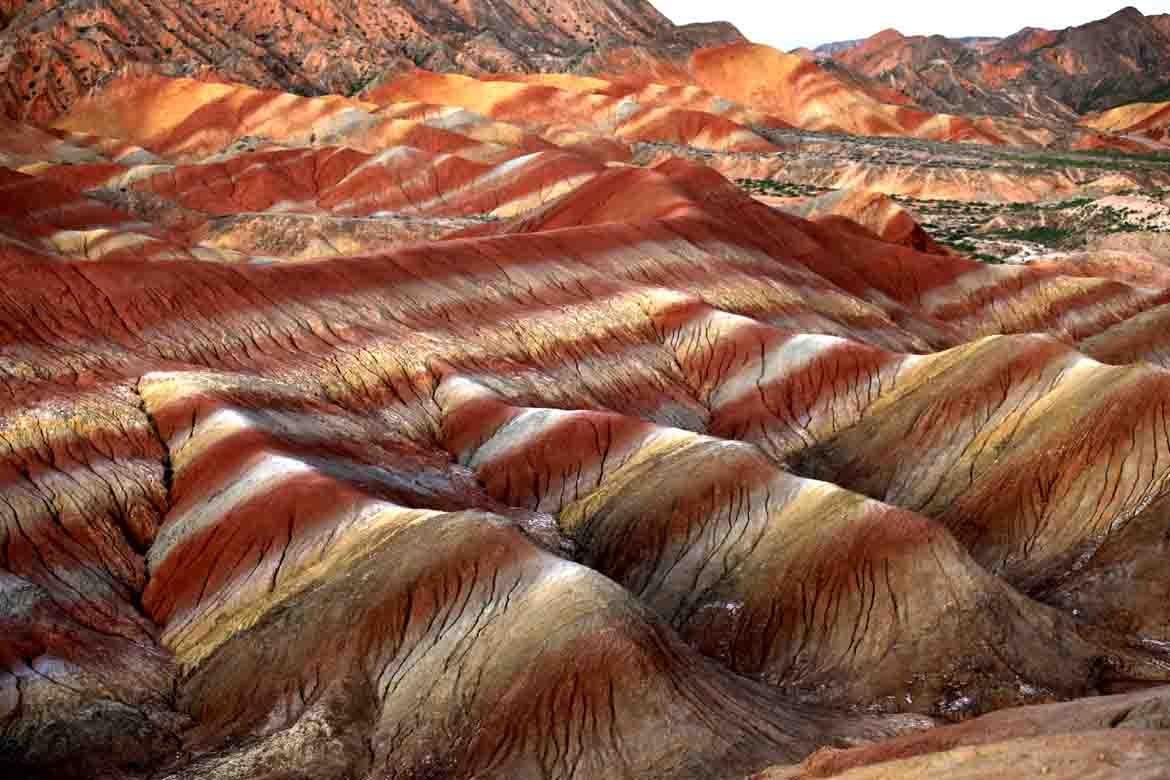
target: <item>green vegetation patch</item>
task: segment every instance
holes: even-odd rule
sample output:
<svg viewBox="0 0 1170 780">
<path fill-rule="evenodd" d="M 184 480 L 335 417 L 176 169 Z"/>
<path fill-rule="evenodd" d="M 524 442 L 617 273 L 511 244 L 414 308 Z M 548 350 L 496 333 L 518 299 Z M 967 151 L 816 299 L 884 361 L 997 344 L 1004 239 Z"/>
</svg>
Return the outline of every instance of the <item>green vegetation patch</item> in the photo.
<svg viewBox="0 0 1170 780">
<path fill-rule="evenodd" d="M 1051 247 L 1056 247 L 1068 241 L 1075 234 L 1070 229 L 1047 226 L 1034 226 L 1025 228 L 1010 230 L 997 231 L 989 234 L 989 237 L 1000 239 L 1021 241 L 1039 244 Z"/>
<path fill-rule="evenodd" d="M 782 197 L 811 197 L 823 194 L 829 190 L 818 186 L 791 182 L 757 179 L 737 179 L 736 184 L 743 190 L 754 195 L 766 195 Z"/>
</svg>

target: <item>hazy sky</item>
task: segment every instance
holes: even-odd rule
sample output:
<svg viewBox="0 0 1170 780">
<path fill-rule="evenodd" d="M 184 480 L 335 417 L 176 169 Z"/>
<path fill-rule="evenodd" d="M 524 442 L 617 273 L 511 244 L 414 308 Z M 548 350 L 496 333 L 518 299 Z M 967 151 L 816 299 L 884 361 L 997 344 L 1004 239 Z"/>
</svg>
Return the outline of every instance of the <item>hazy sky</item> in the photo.
<svg viewBox="0 0 1170 780">
<path fill-rule="evenodd" d="M 651 0 L 657 8 L 677 23 L 724 20 L 734 23 L 748 39 L 787 50 L 801 46 L 813 47 L 828 42 L 866 37 L 892 26 L 907 35 L 922 34 L 1006 36 L 1026 26 L 1060 29 L 1108 16 L 1126 5 L 1125 0 L 916 0 L 800 0 L 796 3 L 782 0 Z M 1149 0 L 1132 4 L 1147 14 L 1170 12 L 1170 0 Z"/>
</svg>

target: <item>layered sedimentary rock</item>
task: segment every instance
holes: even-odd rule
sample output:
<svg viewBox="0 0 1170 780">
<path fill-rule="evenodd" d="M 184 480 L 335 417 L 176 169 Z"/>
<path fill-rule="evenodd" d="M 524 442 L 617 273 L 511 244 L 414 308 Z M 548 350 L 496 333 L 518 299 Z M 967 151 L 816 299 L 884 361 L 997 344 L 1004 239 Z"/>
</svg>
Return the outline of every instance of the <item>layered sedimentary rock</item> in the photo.
<svg viewBox="0 0 1170 780">
<path fill-rule="evenodd" d="M 732 677 L 684 646 L 652 613 L 602 576 L 541 551 L 524 533 L 556 539 L 539 517 L 486 495 L 467 471 L 452 466 L 433 440 L 437 401 L 417 383 L 436 354 L 400 340 L 433 314 L 415 309 L 416 325 L 397 336 L 375 299 L 402 285 L 382 286 L 359 317 L 384 346 L 345 347 L 349 325 L 288 300 L 268 325 L 262 302 L 301 286 L 323 293 L 342 279 L 319 266 L 299 285 L 259 268 L 243 275 L 201 264 L 152 268 L 105 262 L 85 270 L 51 266 L 26 269 L 28 281 L 55 295 L 80 285 L 99 292 L 93 309 L 77 296 L 74 316 L 92 332 L 85 350 L 43 344 L 61 364 L 18 350 L 13 368 L 40 366 L 49 374 L 11 379 L 18 397 L 41 385 L 70 387 L 81 369 L 110 383 L 134 379 L 132 412 L 157 446 L 154 477 L 167 518 L 141 521 L 138 565 L 150 569 L 148 585 L 140 575 L 121 607 L 152 628 L 140 641 L 185 671 L 180 695 L 163 697 L 158 715 L 180 722 L 185 749 L 199 754 L 245 733 L 259 739 L 225 757 L 202 759 L 180 772 L 256 777 L 259 764 L 317 773 L 366 772 L 379 766 L 408 777 L 427 770 L 507 776 L 651 774 L 709 776 L 713 770 L 796 757 L 827 738 L 880 733 L 883 727 L 792 710 L 760 722 L 758 711 L 783 712 L 767 688 Z M 519 734 L 514 724 L 541 721 L 532 706 L 584 718 L 573 750 L 556 760 L 547 752 L 558 732 Z M 76 746 L 105 752 L 116 762 L 156 762 L 174 747 L 164 739 L 155 754 L 129 755 L 103 732 L 87 742 L 79 731 Z M 398 359 L 408 371 L 378 391 L 379 380 L 361 378 L 363 355 L 370 349 L 388 350 L 370 368 Z M 309 616 L 317 628 L 337 606 L 338 628 L 312 634 L 342 645 L 288 644 L 281 639 Z M 15 752 L 16 765 L 66 772 L 64 753 Z M 579 670 L 589 654 L 600 677 L 561 678 L 568 656 Z M 8 732 L 23 746 L 47 738 L 21 713 L 16 722 L 34 733 Z M 461 671 L 450 684 L 416 699 L 443 667 Z M 560 651 L 550 647 L 540 604 L 557 616 Z M 28 298 L 4 318 L 14 327 L 43 304 Z M 452 731 L 481 736 L 454 754 L 445 738 Z M 674 692 L 684 680 L 695 714 L 688 717 Z M 121 455 L 110 478 L 123 487 L 129 462 Z M 414 570 L 402 562 L 404 550 L 427 549 Z M 264 679 L 267 685 L 225 699 L 222 692 Z M 427 701 L 439 720 L 419 723 L 413 714 Z M 508 675 L 501 660 L 514 654 L 516 679 Z M 442 351 L 461 343 L 448 338 L 431 343 Z M 139 374 L 144 361 L 170 371 Z M 153 688 L 139 681 L 133 693 L 144 696 Z M 69 500 L 90 505 L 74 486 Z M 96 695 L 79 679 L 82 700 Z M 334 400 L 322 405 L 312 384 Z M 307 372 L 293 384 L 285 370 Z M 53 458 L 50 476 L 68 465 Z M 183 332 L 203 335 L 183 346 Z M 352 264 L 359 275 L 378 266 Z M 25 401 L 19 420 L 34 413 Z M 152 689 L 171 690 L 166 677 Z M 393 581 L 369 580 L 366 570 Z M 501 708 L 501 695 L 519 710 Z"/>
<path fill-rule="evenodd" d="M 0 517 L 0 767 L 18 777 L 610 778 L 741 777 L 946 719 L 1170 681 L 1164 566 L 1167 489 L 1162 343 L 1170 292 L 1151 275 L 1077 273 L 1074 262 L 995 267 L 921 248 L 885 222 L 809 221 L 757 201 L 707 166 L 676 158 L 630 166 L 628 144 L 669 130 L 677 142 L 746 156 L 784 122 L 703 90 L 568 77 L 498 80 L 416 73 L 352 98 L 306 98 L 232 85 L 131 75 L 71 110 L 51 129 L 24 128 L 7 143 L 0 231 Z M 1100 739 L 982 725 L 999 761 L 1023 760 L 1015 736 L 1080 760 Z M 1135 733 L 1115 754 L 1133 765 L 1165 735 Z"/>
<path fill-rule="evenodd" d="M 450 74 L 410 73 L 374 89 L 364 97 L 377 103 L 411 100 L 466 108 L 498 120 L 553 127 L 565 123 L 630 142 L 674 143 L 695 148 L 747 153 L 768 153 L 776 148 L 751 127 L 787 127 L 783 121 L 754 112 L 697 88 L 652 84 L 633 86 L 596 79 L 485 80 Z"/>
<path fill-rule="evenodd" d="M 174 510 L 151 550 L 153 577 L 143 596 L 144 607 L 164 628 L 162 640 L 189 674 L 182 703 L 199 721 L 196 739 L 213 748 L 231 734 L 260 731 L 264 738 L 244 752 L 197 762 L 176 776 L 254 777 L 263 763 L 332 776 L 341 771 L 411 777 L 430 772 L 454 776 L 604 776 L 649 773 L 707 777 L 724 761 L 749 766 L 776 752 L 799 752 L 825 729 L 839 728 L 816 714 L 778 711 L 761 722 L 753 719 L 772 694 L 702 661 L 616 584 L 541 549 L 521 530 L 532 520 L 484 495 L 469 472 L 402 440 L 371 441 L 378 428 L 338 407 L 309 404 L 279 385 L 267 387 L 239 376 L 180 373 L 147 375 L 142 395 L 171 449 Z M 309 623 L 315 640 L 291 645 L 284 638 Z M 245 700 L 224 701 L 222 689 L 253 685 Z M 457 511 L 468 506 L 494 507 L 514 520 L 480 511 Z M 839 725 L 842 735 L 864 726 Z M 324 731 L 334 739 L 314 744 Z"/>
<path fill-rule="evenodd" d="M 1126 146 L 1077 128 L 1028 121 L 1027 117 L 966 116 L 955 113 L 936 113 L 914 105 L 899 104 L 881 93 L 876 94 L 814 62 L 764 46 L 742 42 L 695 51 L 689 66 L 695 82 L 705 89 L 805 129 L 862 135 L 908 137 L 941 141 L 1021 146 L 1044 146 L 1067 144 L 1075 147 Z"/>
<path fill-rule="evenodd" d="M 941 355 L 936 368 L 928 361 L 919 368 L 930 384 L 889 394 L 888 405 L 877 401 L 856 425 L 797 455 L 800 470 L 825 476 L 872 496 L 939 518 L 986 567 L 1027 591 L 1079 614 L 1094 613 L 1098 622 L 1154 642 L 1165 641 L 1170 624 L 1159 595 L 1165 590 L 1155 562 L 1163 554 L 1154 527 L 1161 527 L 1163 482 L 1158 463 L 1166 459 L 1158 386 L 1166 378 L 1159 370 L 1102 365 L 1054 343 L 994 339 L 970 345 L 959 376 L 947 364 L 963 352 Z M 872 456 L 888 443 L 880 429 L 886 426 L 890 435 L 915 452 L 930 452 L 929 458 L 905 457 L 877 468 Z M 971 422 L 943 435 L 929 420 L 954 408 L 978 410 Z M 1026 467 L 1015 460 L 1013 453 L 1034 452 Z"/>
</svg>

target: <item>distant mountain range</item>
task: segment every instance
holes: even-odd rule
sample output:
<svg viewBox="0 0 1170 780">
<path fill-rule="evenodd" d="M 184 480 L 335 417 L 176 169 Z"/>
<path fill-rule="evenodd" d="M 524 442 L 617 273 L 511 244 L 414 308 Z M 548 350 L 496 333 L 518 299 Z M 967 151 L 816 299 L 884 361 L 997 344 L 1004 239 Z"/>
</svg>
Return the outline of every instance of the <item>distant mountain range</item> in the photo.
<svg viewBox="0 0 1170 780">
<path fill-rule="evenodd" d="M 919 106 L 937 112 L 1023 116 L 1027 118 L 1067 120 L 1078 115 L 1106 110 L 1129 102 L 1170 99 L 1170 15 L 1146 15 L 1129 6 L 1104 19 L 1061 30 L 1026 28 L 1007 38 L 949 38 L 941 36 L 906 36 L 888 29 L 866 39 L 825 44 L 812 51 L 817 58 L 830 59 L 859 76 L 877 80 L 908 95 Z"/>
<path fill-rule="evenodd" d="M 812 49 L 813 53 L 822 57 L 831 57 L 856 47 L 868 40 L 867 38 L 856 39 L 834 42 L 823 44 Z M 979 50 L 989 48 L 1001 42 L 1003 38 L 986 36 L 969 36 L 950 39 L 965 46 Z"/>
<path fill-rule="evenodd" d="M 65 0 L 0 0 L 0 111 L 14 118 L 43 122 L 54 118 L 128 64 L 168 75 L 223 79 L 302 94 L 353 94 L 389 73 L 417 67 L 436 72 L 602 74 L 671 83 L 685 82 L 689 56 L 697 50 L 745 40 L 739 30 L 725 22 L 677 26 L 646 0 L 272 0 L 262 3 L 232 3 L 225 0 Z M 1027 28 L 1007 38 L 910 36 L 889 29 L 863 40 L 838 42 L 799 52 L 804 59 L 817 60 L 838 79 L 887 103 L 947 115 L 987 115 L 1069 126 L 1085 115 L 1136 101 L 1170 99 L 1170 15 L 1147 16 L 1129 7 L 1103 20 L 1058 31 Z"/>
</svg>

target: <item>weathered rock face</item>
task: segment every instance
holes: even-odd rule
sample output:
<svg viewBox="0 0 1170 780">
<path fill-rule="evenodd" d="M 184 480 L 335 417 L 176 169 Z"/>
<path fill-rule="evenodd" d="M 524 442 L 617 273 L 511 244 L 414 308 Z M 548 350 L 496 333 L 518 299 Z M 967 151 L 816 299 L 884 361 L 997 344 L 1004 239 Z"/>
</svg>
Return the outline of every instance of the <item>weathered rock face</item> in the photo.
<svg viewBox="0 0 1170 780">
<path fill-rule="evenodd" d="M 1008 38 L 978 46 L 940 36 L 903 36 L 895 31 L 885 31 L 868 39 L 843 46 L 840 50 L 819 52 L 858 72 L 894 85 L 924 107 L 941 112 L 1010 115 L 1065 121 L 1075 116 L 1149 98 L 1163 90 L 1170 75 L 1170 29 L 1164 16 L 1144 16 L 1132 6 L 1099 21 L 1058 31 L 1027 28 Z"/>
<path fill-rule="evenodd" d="M 843 195 L 820 203 L 837 216 L 809 221 L 760 203 L 707 166 L 679 159 L 629 166 L 632 144 L 653 142 L 752 160 L 777 156 L 766 137 L 786 123 L 697 86 L 630 83 L 561 74 L 489 80 L 419 71 L 351 97 L 308 98 L 231 84 L 130 74 L 41 129 L 11 123 L 0 144 L 0 299 L 0 775 L 27 778 L 601 779 L 742 777 L 780 765 L 796 772 L 815 750 L 864 746 L 838 767 L 843 772 L 933 754 L 985 742 L 991 768 L 1046 750 L 1089 768 L 1098 754 L 1136 772 L 1166 741 L 1157 696 L 1132 703 L 1134 732 L 1104 746 L 1116 703 L 1071 704 L 1093 724 L 1029 728 L 1027 715 L 863 746 L 941 720 L 1170 682 L 1170 585 L 1165 568 L 1170 469 L 1165 412 L 1169 290 L 1154 270 L 1064 263 L 996 267 L 923 249 L 889 200 Z"/>
<path fill-rule="evenodd" d="M 6 26 L 0 36 L 0 103 L 8 115 L 42 121 L 54 117 L 108 74 L 129 63 L 148 63 L 173 76 L 205 72 L 258 86 L 319 93 L 351 93 L 388 69 L 417 65 L 437 70 L 496 71 L 563 70 L 574 60 L 599 47 L 639 45 L 664 53 L 738 38 L 730 26 L 675 27 L 646 0 L 473 0 L 374 2 L 370 0 L 284 0 L 260 3 L 237 3 L 209 0 L 173 4 L 151 0 L 101 0 L 80 6 L 48 0 L 35 0 L 0 10 Z"/>
</svg>

